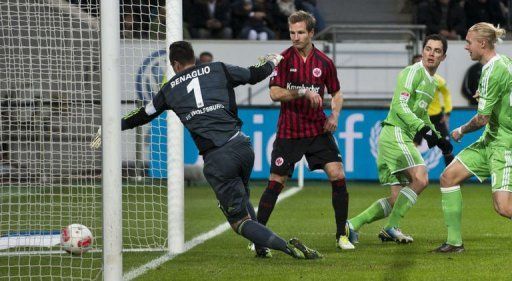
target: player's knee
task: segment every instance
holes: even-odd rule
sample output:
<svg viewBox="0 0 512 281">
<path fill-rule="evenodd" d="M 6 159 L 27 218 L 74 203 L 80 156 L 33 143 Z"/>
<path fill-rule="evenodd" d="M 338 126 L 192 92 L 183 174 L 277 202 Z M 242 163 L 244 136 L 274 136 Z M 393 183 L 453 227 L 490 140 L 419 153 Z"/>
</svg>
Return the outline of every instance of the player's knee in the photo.
<svg viewBox="0 0 512 281">
<path fill-rule="evenodd" d="M 335 163 L 330 163 L 326 165 L 325 164 L 324 170 L 328 176 L 329 181 L 335 181 L 345 179 L 345 175 L 344 173 L 342 164 L 337 162 Z"/>
<path fill-rule="evenodd" d="M 455 186 L 453 177 L 449 171 L 450 170 L 444 170 L 440 177 L 440 183 L 441 187 L 446 187 Z"/>
<path fill-rule="evenodd" d="M 424 189 L 424 188 L 428 186 L 429 182 L 428 178 L 429 177 L 420 175 L 413 178 L 413 183 L 415 186 L 416 187 L 420 189 L 421 190 L 414 190 L 416 191 L 420 191 Z"/>
<path fill-rule="evenodd" d="M 287 176 L 279 175 L 280 174 L 271 173 L 269 177 L 269 181 L 274 181 L 280 183 L 282 185 L 284 185 L 285 184 L 287 180 Z"/>
<path fill-rule="evenodd" d="M 337 169 L 329 171 L 328 176 L 330 182 L 331 180 L 331 182 L 345 179 L 345 175 L 342 169 Z"/>
<path fill-rule="evenodd" d="M 247 216 L 234 222 L 230 222 L 230 225 L 234 232 L 241 235 L 242 233 L 243 224 L 247 221 L 251 219 L 249 218 L 251 217 Z"/>
<path fill-rule="evenodd" d="M 508 205 L 510 204 L 506 204 L 499 202 L 496 204 L 495 205 L 495 209 L 498 214 L 504 217 L 508 218 L 512 218 L 512 206 Z"/>
<path fill-rule="evenodd" d="M 240 222 L 244 221 L 245 219 L 250 218 L 250 216 L 242 199 L 237 199 L 230 201 L 219 201 L 219 207 L 223 213 L 229 223 L 236 232 L 239 226 Z"/>
<path fill-rule="evenodd" d="M 393 193 L 390 197 L 386 198 L 386 199 L 391 207 L 393 207 L 395 202 L 396 202 L 397 196 L 398 198 L 398 193 L 394 194 Z"/>
</svg>

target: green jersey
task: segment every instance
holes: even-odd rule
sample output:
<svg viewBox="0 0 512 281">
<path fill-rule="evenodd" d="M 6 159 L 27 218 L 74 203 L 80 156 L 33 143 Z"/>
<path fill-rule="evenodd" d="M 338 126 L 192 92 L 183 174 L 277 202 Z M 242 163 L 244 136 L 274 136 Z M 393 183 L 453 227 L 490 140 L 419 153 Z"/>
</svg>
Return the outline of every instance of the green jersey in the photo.
<svg viewBox="0 0 512 281">
<path fill-rule="evenodd" d="M 382 125 L 390 125 L 399 127 L 412 139 L 417 132 L 423 127 L 427 125 L 439 135 L 430 121 L 428 113 L 428 105 L 432 102 L 436 88 L 436 82 L 433 76 L 429 74 L 420 61 L 404 69 L 399 73 L 396 86 L 388 115 Z"/>
<path fill-rule="evenodd" d="M 486 144 L 494 145 L 508 148 L 512 147 L 512 97 L 511 93 L 512 89 L 512 60 L 506 56 L 500 55 L 496 55 L 488 62 L 483 66 L 481 76 L 479 81 L 478 90 L 479 96 L 478 113 L 482 115 L 490 115 L 489 123 L 486 125 L 485 130 L 481 138 Z"/>
</svg>

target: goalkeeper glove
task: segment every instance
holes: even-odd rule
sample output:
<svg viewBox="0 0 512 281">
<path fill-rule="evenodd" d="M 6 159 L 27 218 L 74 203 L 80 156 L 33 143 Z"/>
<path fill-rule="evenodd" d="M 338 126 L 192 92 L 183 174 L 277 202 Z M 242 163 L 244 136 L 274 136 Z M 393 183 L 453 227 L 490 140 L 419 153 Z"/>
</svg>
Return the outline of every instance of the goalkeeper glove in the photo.
<svg viewBox="0 0 512 281">
<path fill-rule="evenodd" d="M 428 126 L 424 126 L 418 133 L 422 138 L 426 140 L 428 147 L 431 148 L 435 146 L 439 141 L 439 139 L 435 132 Z"/>
<path fill-rule="evenodd" d="M 259 64 L 257 65 L 262 65 L 271 60 L 276 67 L 283 58 L 283 56 L 279 54 L 273 54 L 271 53 L 259 58 Z"/>
<path fill-rule="evenodd" d="M 443 154 L 444 155 L 451 154 L 452 150 L 453 152 L 453 147 L 449 140 L 443 138 L 438 141 L 437 145 L 441 150 Z"/>
<path fill-rule="evenodd" d="M 95 150 L 100 148 L 101 146 L 102 141 L 101 134 L 101 126 L 100 126 L 93 139 L 90 144 L 90 147 Z"/>
</svg>

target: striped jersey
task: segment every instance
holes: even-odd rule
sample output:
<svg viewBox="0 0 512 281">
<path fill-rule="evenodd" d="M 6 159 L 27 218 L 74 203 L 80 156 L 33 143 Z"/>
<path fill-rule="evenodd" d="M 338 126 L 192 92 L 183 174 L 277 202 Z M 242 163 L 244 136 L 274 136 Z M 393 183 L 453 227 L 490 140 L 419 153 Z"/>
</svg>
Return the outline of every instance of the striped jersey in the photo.
<svg viewBox="0 0 512 281">
<path fill-rule="evenodd" d="M 427 111 L 429 104 L 432 102 L 436 88 L 436 82 L 433 76 L 429 74 L 420 61 L 404 69 L 399 73 L 396 86 L 388 115 L 382 125 L 390 125 L 399 127 L 411 137 L 411 140 L 415 135 L 423 126 L 427 125 L 438 134 L 431 122 Z"/>
<path fill-rule="evenodd" d="M 337 75 L 336 67 L 330 58 L 313 46 L 312 50 L 305 61 L 293 45 L 282 53 L 283 59 L 277 67 L 272 75 L 269 86 L 276 86 L 287 89 L 296 89 L 305 88 L 318 93 L 323 99 L 325 88 L 329 94 L 333 94 L 340 90 L 340 84 Z M 323 127 L 326 120 L 326 116 L 322 107 L 315 109 L 312 108 L 309 101 L 305 97 L 282 102 L 277 128 L 277 138 L 282 138 L 289 139 L 311 137 L 319 135 L 323 133 Z"/>
<path fill-rule="evenodd" d="M 478 107 L 478 113 L 482 115 L 490 115 L 489 123 L 486 126 L 482 138 L 485 142 L 494 145 L 508 148 L 512 148 L 512 60 L 506 56 L 500 55 L 496 55 L 488 62 L 483 66 L 481 76 L 478 85 L 479 100 Z"/>
</svg>

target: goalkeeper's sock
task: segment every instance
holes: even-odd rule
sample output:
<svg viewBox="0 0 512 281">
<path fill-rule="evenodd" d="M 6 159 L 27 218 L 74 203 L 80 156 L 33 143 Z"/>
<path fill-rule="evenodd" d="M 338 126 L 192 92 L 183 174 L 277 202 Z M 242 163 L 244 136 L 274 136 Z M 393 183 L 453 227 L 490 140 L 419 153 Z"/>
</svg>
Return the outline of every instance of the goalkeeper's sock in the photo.
<svg viewBox="0 0 512 281">
<path fill-rule="evenodd" d="M 279 195 L 282 190 L 284 186 L 280 183 L 276 181 L 269 181 L 267 187 L 263 193 L 260 200 L 259 204 L 259 208 L 257 216 L 257 221 L 263 225 L 266 225 L 271 214 L 274 208 Z"/>
<path fill-rule="evenodd" d="M 238 228 L 237 232 L 244 237 L 252 242 L 256 245 L 258 245 L 269 248 L 282 251 L 290 255 L 289 249 L 287 247 L 287 242 L 280 237 L 265 226 L 260 224 L 253 220 L 248 219 L 241 223 Z"/>
<path fill-rule="evenodd" d="M 458 186 L 446 187 L 447 188 L 441 187 L 442 199 L 442 207 L 444 215 L 445 224 L 447 228 L 448 232 L 447 243 L 454 246 L 458 246 L 462 245 L 461 229 L 462 207 L 462 195 L 459 184 Z"/>
<path fill-rule="evenodd" d="M 257 219 L 256 213 L 252 204 L 249 198 L 246 198 L 246 209 L 251 218 L 251 219 L 256 221 Z"/>
<path fill-rule="evenodd" d="M 408 187 L 401 188 L 401 190 L 397 198 L 389 217 L 388 224 L 383 228 L 388 229 L 394 227 L 399 227 L 399 223 L 400 221 L 411 207 L 416 203 L 417 198 L 417 194 L 413 190 Z"/>
<path fill-rule="evenodd" d="M 256 213 L 252 204 L 249 199 L 250 198 L 246 198 L 246 209 L 250 216 L 253 221 L 255 221 L 257 220 Z M 263 247 L 262 246 L 254 243 L 255 249 L 259 249 Z"/>
<path fill-rule="evenodd" d="M 390 204 L 386 198 L 381 198 L 375 202 L 365 210 L 355 217 L 349 220 L 351 223 L 355 231 L 357 231 L 364 225 L 381 219 L 387 217 L 390 213 L 392 208 Z"/>
<path fill-rule="evenodd" d="M 332 204 L 334 211 L 335 215 L 336 229 L 336 239 L 343 235 L 343 236 L 347 235 L 346 232 L 346 224 L 348 212 L 349 195 L 346 188 L 346 182 L 344 178 L 339 180 L 333 181 L 331 182 L 332 188 Z"/>
</svg>

